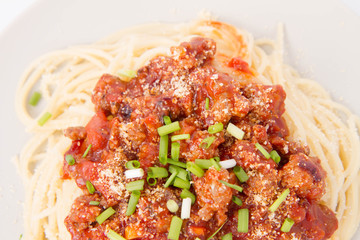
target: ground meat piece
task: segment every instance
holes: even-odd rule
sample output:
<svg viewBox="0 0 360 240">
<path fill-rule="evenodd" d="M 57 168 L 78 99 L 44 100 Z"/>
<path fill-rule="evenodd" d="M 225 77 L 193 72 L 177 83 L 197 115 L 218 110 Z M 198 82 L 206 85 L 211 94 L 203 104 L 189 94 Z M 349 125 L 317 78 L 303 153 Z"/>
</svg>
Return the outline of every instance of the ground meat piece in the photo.
<svg viewBox="0 0 360 240">
<path fill-rule="evenodd" d="M 283 168 L 280 172 L 281 178 L 281 182 L 283 186 L 293 189 L 299 196 L 304 197 L 308 199 L 313 199 L 318 200 L 322 197 L 325 192 L 325 179 L 326 173 L 322 168 L 320 164 L 320 160 L 315 157 L 310 157 L 302 153 L 298 153 L 300 154 L 291 155 L 289 161 Z"/>
<path fill-rule="evenodd" d="M 70 127 L 64 130 L 64 135 L 72 140 L 72 141 L 85 139 L 87 134 L 85 128 L 81 126 L 77 127 Z"/>
<path fill-rule="evenodd" d="M 292 155 L 299 153 L 304 153 L 305 155 L 309 155 L 310 151 L 308 146 L 304 146 L 299 143 L 300 142 L 295 142 L 287 141 L 283 138 L 278 136 L 271 136 L 269 139 L 270 142 L 275 150 L 283 156 L 284 156 L 287 158 L 289 158 L 291 154 Z"/>
<path fill-rule="evenodd" d="M 232 189 L 226 186 L 217 180 L 222 180 L 228 182 L 230 178 L 229 172 L 223 168 L 218 172 L 215 168 L 211 167 L 206 171 L 205 175 L 201 178 L 199 178 L 195 181 L 194 186 L 197 197 L 196 202 L 202 207 L 198 213 L 202 220 L 208 221 L 216 212 L 216 216 L 219 226 L 227 219 L 226 213 L 228 210 L 228 206 L 231 200 L 232 196 Z"/>
</svg>

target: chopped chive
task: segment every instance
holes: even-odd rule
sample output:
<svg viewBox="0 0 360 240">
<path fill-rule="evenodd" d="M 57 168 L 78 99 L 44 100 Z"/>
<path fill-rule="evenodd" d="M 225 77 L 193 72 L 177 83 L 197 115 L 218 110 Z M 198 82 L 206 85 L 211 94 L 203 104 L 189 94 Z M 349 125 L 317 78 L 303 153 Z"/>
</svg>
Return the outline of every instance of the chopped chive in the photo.
<svg viewBox="0 0 360 240">
<path fill-rule="evenodd" d="M 40 93 L 36 91 L 35 91 L 32 95 L 29 100 L 29 104 L 33 106 L 36 106 L 41 98 L 41 93 Z"/>
<path fill-rule="evenodd" d="M 110 229 L 106 232 L 106 236 L 111 240 L 126 240 L 126 239 L 111 229 Z"/>
<path fill-rule="evenodd" d="M 110 217 L 116 212 L 112 207 L 110 207 L 108 208 L 99 215 L 96 217 L 96 221 L 100 224 L 101 224 Z"/>
<path fill-rule="evenodd" d="M 171 118 L 168 116 L 164 116 L 163 118 L 165 125 L 168 125 L 172 123 Z"/>
<path fill-rule="evenodd" d="M 170 165 L 168 171 L 169 169 L 170 174 L 171 173 L 177 172 L 177 175 L 176 176 L 184 180 L 188 180 L 188 172 L 184 169 L 180 167 L 174 165 Z"/>
<path fill-rule="evenodd" d="M 184 189 L 190 189 L 190 182 L 182 179 L 178 177 L 175 177 L 175 179 L 173 183 L 173 186 Z"/>
<path fill-rule="evenodd" d="M 137 203 L 138 203 L 140 196 L 140 191 L 136 190 L 132 192 L 129 200 L 126 212 L 126 216 L 130 216 L 135 212 Z"/>
<path fill-rule="evenodd" d="M 187 162 L 186 165 L 187 169 L 192 173 L 196 175 L 196 176 L 200 178 L 201 177 L 204 175 L 204 171 L 197 165 L 193 162 Z"/>
<path fill-rule="evenodd" d="M 126 189 L 131 192 L 134 191 L 139 190 L 143 190 L 144 184 L 144 180 L 142 179 L 140 180 L 138 180 L 130 182 L 126 184 Z"/>
<path fill-rule="evenodd" d="M 168 135 L 165 135 L 160 137 L 159 156 L 159 160 L 164 166 L 167 162 L 168 148 Z"/>
<path fill-rule="evenodd" d="M 172 142 L 171 145 L 171 158 L 176 161 L 180 160 L 179 159 L 180 153 L 180 143 L 178 142 Z"/>
<path fill-rule="evenodd" d="M 249 210 L 247 209 L 239 209 L 238 212 L 238 229 L 237 227 L 238 232 L 246 233 L 248 232 L 249 214 Z"/>
<path fill-rule="evenodd" d="M 180 135 L 175 135 L 171 136 L 171 141 L 174 141 L 172 142 L 176 141 L 190 139 L 190 134 L 178 134 Z"/>
<path fill-rule="evenodd" d="M 219 163 L 213 158 L 211 158 L 210 161 L 213 167 L 218 171 L 222 170 L 221 169 L 221 167 Z"/>
<path fill-rule="evenodd" d="M 222 228 L 225 224 L 227 222 L 225 221 L 209 238 L 207 238 L 207 240 L 211 240 Z"/>
<path fill-rule="evenodd" d="M 216 156 L 216 157 L 213 158 L 218 162 L 220 161 L 220 157 Z"/>
<path fill-rule="evenodd" d="M 87 189 L 90 194 L 94 194 L 95 193 L 95 189 L 93 185 L 90 181 L 86 181 L 86 185 Z"/>
<path fill-rule="evenodd" d="M 210 146 L 215 140 L 215 136 L 210 136 L 212 137 L 208 137 L 204 139 L 203 140 L 200 145 L 200 147 L 208 149 Z"/>
<path fill-rule="evenodd" d="M 167 159 L 167 163 L 174 165 L 179 167 L 186 168 L 186 163 L 181 162 L 179 161 L 175 161 L 171 159 Z"/>
<path fill-rule="evenodd" d="M 168 177 L 169 174 L 168 173 L 167 169 L 162 167 L 149 167 L 148 174 L 150 176 L 156 178 L 163 178 Z"/>
<path fill-rule="evenodd" d="M 277 152 L 276 150 L 272 150 L 270 153 L 270 158 L 274 160 L 274 162 L 278 164 L 281 160 L 281 158 Z"/>
<path fill-rule="evenodd" d="M 128 78 L 132 78 L 136 77 L 137 73 L 136 71 L 127 69 L 122 69 L 117 72 L 120 77 Z"/>
<path fill-rule="evenodd" d="M 52 114 L 48 112 L 46 112 L 39 118 L 38 122 L 38 125 L 41 126 L 42 126 L 51 118 Z"/>
<path fill-rule="evenodd" d="M 98 201 L 90 201 L 89 204 L 90 205 L 96 206 L 100 204 L 100 202 Z"/>
<path fill-rule="evenodd" d="M 263 146 L 258 143 L 255 143 L 255 147 L 261 152 L 266 159 L 269 159 L 270 158 L 270 154 L 265 150 Z"/>
<path fill-rule="evenodd" d="M 222 239 L 220 240 L 232 240 L 233 238 L 232 233 L 228 233 L 220 238 Z"/>
<path fill-rule="evenodd" d="M 205 100 L 205 109 L 208 110 L 209 110 L 209 106 L 210 100 L 211 99 L 207 98 Z"/>
<path fill-rule="evenodd" d="M 237 185 L 233 184 L 231 184 L 222 180 L 217 180 L 227 186 L 236 190 L 240 192 L 244 191 L 243 190 L 243 188 Z"/>
<path fill-rule="evenodd" d="M 171 222 L 169 231 L 168 235 L 168 239 L 174 240 L 178 240 L 180 235 L 181 230 L 183 221 L 182 219 L 176 216 L 173 216 Z"/>
<path fill-rule="evenodd" d="M 180 196 L 182 199 L 189 198 L 191 199 L 191 203 L 194 204 L 196 199 L 196 196 L 187 189 L 183 189 L 180 195 Z"/>
<path fill-rule="evenodd" d="M 140 167 L 140 162 L 136 160 L 133 160 L 126 162 L 125 167 L 128 169 L 135 169 Z"/>
<path fill-rule="evenodd" d="M 243 139 L 244 135 L 245 135 L 244 131 L 239 128 L 235 125 L 231 123 L 229 123 L 227 128 L 226 131 L 230 134 L 236 138 L 240 140 Z"/>
<path fill-rule="evenodd" d="M 75 164 L 75 160 L 73 156 L 69 154 L 65 156 L 65 159 L 69 165 L 74 165 Z"/>
<path fill-rule="evenodd" d="M 167 125 L 162 126 L 157 129 L 159 135 L 162 136 L 166 135 L 179 130 L 181 129 L 180 125 L 178 121 L 174 122 L 173 122 Z"/>
<path fill-rule="evenodd" d="M 269 209 L 271 212 L 275 212 L 280 205 L 281 205 L 283 201 L 284 202 L 288 195 L 289 195 L 290 191 L 289 189 L 285 189 L 282 193 L 277 199 L 269 208 Z"/>
<path fill-rule="evenodd" d="M 210 134 L 214 134 L 219 132 L 223 130 L 223 125 L 220 121 L 219 123 L 217 123 L 208 127 L 208 131 Z"/>
<path fill-rule="evenodd" d="M 232 201 L 239 206 L 243 206 L 241 205 L 243 204 L 241 199 L 235 196 L 232 196 Z"/>
<path fill-rule="evenodd" d="M 195 159 L 195 164 L 197 164 L 200 168 L 205 169 L 209 169 L 212 165 L 211 161 L 207 159 Z"/>
<path fill-rule="evenodd" d="M 92 146 L 92 144 L 90 144 L 85 151 L 82 157 L 85 158 L 89 152 Z"/>
<path fill-rule="evenodd" d="M 286 218 L 282 225 L 281 230 L 283 232 L 289 232 L 294 224 L 295 223 L 294 220 L 293 220 L 290 218 Z"/>
<path fill-rule="evenodd" d="M 249 178 L 249 177 L 243 169 L 239 166 L 235 166 L 233 170 L 233 171 L 241 183 L 242 182 L 246 182 Z"/>
<path fill-rule="evenodd" d="M 164 185 L 164 187 L 169 187 L 173 182 L 178 173 L 178 172 L 176 169 L 167 180 Z"/>
<path fill-rule="evenodd" d="M 174 213 L 178 211 L 179 207 L 177 203 L 172 199 L 169 199 L 166 204 L 167 207 L 170 212 Z"/>
<path fill-rule="evenodd" d="M 148 185 L 152 186 L 156 185 L 157 181 L 157 179 L 151 176 L 147 176 L 147 181 Z"/>
</svg>

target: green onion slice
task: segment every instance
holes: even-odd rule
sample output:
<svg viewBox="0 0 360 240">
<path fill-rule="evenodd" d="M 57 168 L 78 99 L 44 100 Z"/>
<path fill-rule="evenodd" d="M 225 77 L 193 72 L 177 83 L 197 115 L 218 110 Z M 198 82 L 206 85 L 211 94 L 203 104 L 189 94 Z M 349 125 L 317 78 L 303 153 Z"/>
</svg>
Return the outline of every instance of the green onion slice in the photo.
<svg viewBox="0 0 360 240">
<path fill-rule="evenodd" d="M 46 112 L 39 118 L 38 122 L 38 125 L 41 126 L 42 126 L 51 118 L 52 114 L 48 112 Z"/>
<path fill-rule="evenodd" d="M 210 99 L 208 98 L 206 98 L 205 101 L 205 109 L 208 110 L 209 110 Z"/>
<path fill-rule="evenodd" d="M 243 206 L 241 205 L 243 204 L 241 199 L 235 196 L 232 196 L 232 201 L 239 206 Z"/>
<path fill-rule="evenodd" d="M 184 169 L 180 167 L 174 165 L 170 165 L 168 171 L 169 169 L 170 174 L 171 173 L 177 172 L 177 175 L 176 176 L 184 180 L 188 180 L 188 172 Z"/>
<path fill-rule="evenodd" d="M 244 135 L 245 135 L 244 131 L 239 128 L 235 125 L 231 123 L 229 123 L 227 128 L 226 131 L 231 135 L 240 140 L 243 139 Z"/>
<path fill-rule="evenodd" d="M 126 212 L 126 216 L 130 216 L 135 212 L 137 203 L 138 203 L 140 196 L 140 191 L 136 190 L 132 192 L 129 200 Z"/>
<path fill-rule="evenodd" d="M 91 201 L 90 200 L 89 205 L 96 206 L 97 206 L 101 203 L 98 201 Z"/>
<path fill-rule="evenodd" d="M 171 136 L 171 141 L 174 141 L 172 142 L 176 141 L 190 139 L 190 134 L 178 134 L 180 135 L 175 135 Z"/>
<path fill-rule="evenodd" d="M 36 91 L 32 94 L 32 95 L 29 100 L 29 104 L 33 106 L 36 106 L 41 98 L 41 93 Z"/>
<path fill-rule="evenodd" d="M 90 144 L 85 151 L 82 157 L 85 158 L 89 152 L 92 146 L 92 144 Z"/>
<path fill-rule="evenodd" d="M 90 194 L 94 194 L 95 193 L 95 189 L 93 185 L 90 181 L 86 181 L 86 185 L 87 189 Z"/>
<path fill-rule="evenodd" d="M 247 209 L 239 209 L 238 212 L 238 232 L 245 233 L 249 232 L 248 231 L 249 217 L 249 210 Z"/>
<path fill-rule="evenodd" d="M 180 143 L 178 142 L 172 142 L 171 147 L 171 157 L 174 161 L 178 161 L 179 160 L 180 152 Z"/>
<path fill-rule="evenodd" d="M 261 152 L 266 159 L 269 159 L 270 158 L 270 154 L 265 150 L 263 146 L 258 143 L 255 143 L 255 147 Z"/>
<path fill-rule="evenodd" d="M 222 170 L 221 169 L 221 167 L 219 163 L 213 158 L 211 158 L 210 161 L 213 167 L 218 171 Z"/>
<path fill-rule="evenodd" d="M 166 204 L 167 207 L 170 212 L 174 213 L 178 211 L 179 207 L 177 203 L 172 199 L 169 199 Z"/>
<path fill-rule="evenodd" d="M 168 125 L 172 123 L 171 118 L 168 116 L 164 116 L 163 118 L 165 125 Z"/>
<path fill-rule="evenodd" d="M 290 190 L 289 189 L 285 189 L 282 193 L 277 199 L 270 207 L 269 209 L 271 212 L 275 212 L 277 209 L 285 200 L 290 193 Z"/>
<path fill-rule="evenodd" d="M 75 164 L 75 160 L 73 156 L 69 154 L 65 156 L 65 159 L 69 165 L 74 165 Z"/>
<path fill-rule="evenodd" d="M 274 162 L 278 164 L 281 160 L 281 158 L 277 152 L 276 150 L 272 150 L 270 153 L 270 158 L 274 160 Z"/>
<path fill-rule="evenodd" d="M 191 162 L 187 162 L 186 165 L 187 169 L 192 173 L 196 175 L 196 176 L 200 178 L 201 177 L 204 175 L 204 171 L 197 165 L 195 164 L 197 163 Z"/>
<path fill-rule="evenodd" d="M 176 216 L 173 216 L 171 222 L 169 231 L 168 235 L 168 239 L 174 240 L 178 240 L 180 235 L 181 230 L 183 221 L 182 219 Z"/>
<path fill-rule="evenodd" d="M 187 189 L 183 189 L 180 195 L 180 196 L 182 199 L 189 198 L 191 199 L 191 203 L 194 204 L 196 199 L 196 196 L 191 192 Z"/>
<path fill-rule="evenodd" d="M 281 230 L 283 232 L 289 232 L 294 224 L 295 223 L 294 220 L 293 220 L 290 218 L 286 218 L 282 225 Z"/>
<path fill-rule="evenodd" d="M 126 162 L 125 167 L 128 169 L 135 169 L 140 167 L 140 162 L 136 160 L 133 160 Z"/>
<path fill-rule="evenodd" d="M 220 231 L 227 221 L 225 221 L 209 238 L 206 239 L 209 240 L 210 240 Z"/>
<path fill-rule="evenodd" d="M 208 127 L 208 131 L 210 134 L 214 134 L 219 132 L 223 130 L 223 125 L 220 121 L 219 123 L 217 123 Z"/>
<path fill-rule="evenodd" d="M 237 177 L 240 181 L 241 182 L 246 182 L 249 178 L 249 177 L 243 169 L 239 166 L 235 166 L 233 170 L 233 171 Z"/>
<path fill-rule="evenodd" d="M 98 216 L 96 217 L 96 221 L 100 224 L 101 224 L 110 217 L 116 212 L 112 207 L 109 207 Z"/>
<path fill-rule="evenodd" d="M 197 164 L 200 168 L 205 169 L 209 169 L 212 165 L 211 161 L 207 159 L 195 159 L 195 164 Z"/>
<path fill-rule="evenodd" d="M 126 240 L 126 239 L 111 229 L 110 229 L 106 232 L 106 236 L 111 240 Z"/>
<path fill-rule="evenodd" d="M 136 77 L 137 73 L 136 71 L 127 69 L 122 69 L 117 72 L 120 77 L 128 78 L 132 78 Z"/>
<path fill-rule="evenodd" d="M 175 177 L 175 179 L 173 183 L 173 186 L 184 189 L 190 189 L 190 182 L 182 179 L 178 177 Z"/>
<path fill-rule="evenodd" d="M 222 239 L 220 240 L 232 240 L 233 238 L 232 233 L 228 233 L 220 238 Z"/>
<path fill-rule="evenodd" d="M 160 137 L 159 156 L 159 160 L 164 166 L 167 162 L 168 148 L 168 135 L 165 135 Z"/>
<path fill-rule="evenodd" d="M 143 190 L 144 186 L 144 180 L 142 179 L 140 180 L 138 180 L 130 182 L 126 184 L 126 189 L 131 192 L 134 191 L 139 190 L 137 191 L 142 190 Z"/>
<path fill-rule="evenodd" d="M 178 172 L 176 169 L 167 180 L 164 185 L 164 187 L 169 187 L 173 182 L 178 173 Z"/>
<path fill-rule="evenodd" d="M 208 137 L 204 139 L 203 140 L 200 145 L 200 147 L 208 149 L 215 140 L 215 136 L 210 136 L 212 137 Z"/>
<path fill-rule="evenodd" d="M 186 163 L 178 161 L 175 161 L 171 159 L 167 159 L 167 163 L 177 166 L 182 168 L 186 168 Z"/>
<path fill-rule="evenodd" d="M 180 125 L 178 121 L 174 122 L 173 122 L 167 125 L 162 126 L 157 129 L 158 133 L 160 136 L 164 136 L 173 132 L 177 131 L 181 129 Z"/>
<path fill-rule="evenodd" d="M 227 186 L 236 190 L 240 192 L 244 191 L 243 190 L 243 188 L 237 185 L 233 184 L 231 184 L 222 180 L 217 180 Z"/>
<path fill-rule="evenodd" d="M 157 179 L 153 177 L 149 176 L 147 176 L 147 182 L 149 186 L 153 186 L 156 185 L 157 181 Z"/>
<path fill-rule="evenodd" d="M 168 173 L 167 169 L 162 167 L 149 167 L 148 174 L 150 176 L 156 178 L 163 178 L 168 177 L 169 174 Z"/>
</svg>

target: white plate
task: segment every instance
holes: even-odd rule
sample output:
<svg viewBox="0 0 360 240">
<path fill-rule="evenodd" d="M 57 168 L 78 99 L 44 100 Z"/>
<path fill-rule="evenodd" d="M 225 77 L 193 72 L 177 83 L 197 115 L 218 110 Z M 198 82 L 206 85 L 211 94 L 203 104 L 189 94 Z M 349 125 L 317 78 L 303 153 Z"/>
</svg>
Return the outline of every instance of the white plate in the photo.
<svg viewBox="0 0 360 240">
<path fill-rule="evenodd" d="M 1 216 L 0 217 L 1 239 L 17 239 L 22 232 L 21 203 L 23 196 L 23 188 L 14 166 L 10 161 L 11 157 L 18 153 L 28 137 L 14 113 L 14 93 L 19 77 L 31 60 L 46 52 L 76 44 L 92 42 L 120 29 L 137 24 L 157 21 L 172 22 L 187 21 L 195 18 L 200 10 L 208 9 L 221 20 L 246 28 L 257 37 L 275 37 L 275 30 L 278 22 L 283 22 L 285 26 L 286 55 L 287 61 L 307 76 L 319 82 L 337 98 L 360 115 L 359 93 L 360 85 L 360 62 L 358 58 L 360 54 L 360 19 L 338 0 L 304 0 L 300 1 L 276 0 L 217 1 L 201 0 L 158 1 L 136 0 L 127 1 L 111 0 L 40 0 L 0 35 L 0 82 L 2 86 L 1 93 L 1 115 L 0 150 L 1 158 L 0 176 L 2 180 L 0 185 Z M 354 239 L 360 239 L 359 231 Z"/>
</svg>

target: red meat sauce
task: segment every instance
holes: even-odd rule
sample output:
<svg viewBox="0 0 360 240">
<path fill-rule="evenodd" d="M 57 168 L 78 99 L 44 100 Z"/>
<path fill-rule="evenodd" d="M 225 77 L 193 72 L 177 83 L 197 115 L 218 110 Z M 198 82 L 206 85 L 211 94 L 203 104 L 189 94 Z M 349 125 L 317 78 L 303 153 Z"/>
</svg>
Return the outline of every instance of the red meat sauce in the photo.
<svg viewBox="0 0 360 240">
<path fill-rule="evenodd" d="M 178 120 L 182 129 L 172 134 L 190 133 L 190 139 L 180 141 L 180 161 L 185 162 L 218 156 L 222 160 L 235 159 L 237 164 L 243 168 L 250 178 L 244 183 L 240 183 L 231 169 L 222 169 L 218 171 L 213 167 L 209 168 L 201 179 L 192 174 L 192 186 L 190 190 L 196 195 L 196 202 L 191 208 L 191 217 L 183 222 L 180 239 L 206 239 L 223 226 L 213 239 L 218 239 L 225 234 L 231 232 L 234 239 L 308 239 L 319 240 L 329 238 L 337 228 L 338 223 L 334 213 L 319 202 L 325 191 L 325 173 L 318 158 L 309 156 L 309 149 L 296 142 L 286 141 L 288 134 L 287 126 L 283 119 L 285 92 L 280 85 L 264 85 L 254 82 L 255 78 L 247 63 L 239 58 L 234 58 L 222 65 L 223 72 L 217 69 L 220 64 L 214 64 L 216 45 L 212 39 L 196 38 L 170 49 L 173 55 L 156 57 L 138 71 L 135 78 L 127 83 L 116 76 L 104 74 L 95 87 L 92 98 L 96 113 L 86 126 L 66 129 L 65 135 L 72 139 L 72 145 L 66 153 L 74 156 L 76 163 L 70 166 L 64 159 L 63 178 L 73 178 L 79 187 L 84 190 L 84 194 L 75 200 L 64 223 L 74 239 L 107 239 L 106 230 L 111 229 L 128 239 L 166 239 L 173 215 L 180 216 L 180 210 L 174 214 L 167 209 L 166 202 L 171 198 L 181 205 L 180 189 L 172 186 L 164 188 L 165 179 L 159 179 L 155 186 L 149 186 L 146 181 L 134 214 L 127 217 L 125 213 L 130 194 L 125 187 L 126 183 L 133 180 L 125 179 L 125 162 L 137 159 L 146 173 L 150 166 L 164 166 L 159 163 L 159 136 L 156 129 L 163 125 L 163 116 L 170 116 L 173 122 Z M 237 231 L 238 218 L 237 214 L 240 207 L 249 209 L 249 233 L 241 233 Z M 261 144 L 267 151 L 276 150 L 282 158 L 278 165 L 272 159 L 268 159 L 255 147 L 255 143 Z M 243 140 L 237 140 L 226 132 L 226 126 L 231 122 L 245 132 Z M 274 213 L 270 212 L 269 207 L 287 187 L 291 193 Z M 96 221 L 96 217 L 110 206 L 117 212 L 100 225 Z M 291 218 L 296 222 L 289 233 L 281 232 L 280 228 L 286 218 Z M 215 134 L 207 133 L 208 126 L 222 122 L 225 129 Z M 215 141 L 207 148 L 201 147 L 201 141 L 210 136 L 216 136 Z M 218 180 L 240 185 L 244 190 L 239 192 L 222 184 Z M 95 194 L 89 194 L 85 185 L 86 180 L 92 182 L 96 190 Z M 235 195 L 244 202 L 241 207 L 230 201 Z M 100 201 L 98 206 L 89 205 L 90 201 Z M 91 149 L 84 158 L 84 152 L 91 143 Z M 208 110 L 206 106 L 206 98 L 210 99 Z"/>
</svg>

